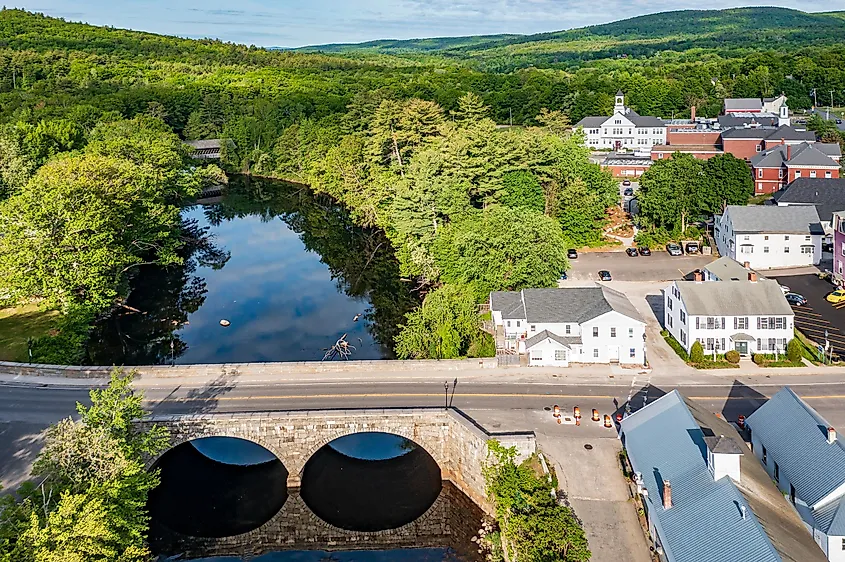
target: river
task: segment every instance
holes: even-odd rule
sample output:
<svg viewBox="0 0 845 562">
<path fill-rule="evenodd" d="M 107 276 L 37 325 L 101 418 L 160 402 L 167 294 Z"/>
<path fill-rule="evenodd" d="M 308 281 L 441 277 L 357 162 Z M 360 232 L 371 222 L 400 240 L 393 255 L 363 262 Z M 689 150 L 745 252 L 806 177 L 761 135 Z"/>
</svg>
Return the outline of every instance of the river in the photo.
<svg viewBox="0 0 845 562">
<path fill-rule="evenodd" d="M 285 182 L 234 176 L 222 198 L 183 209 L 183 217 L 188 242 L 183 250 L 184 264 L 175 267 L 143 266 L 132 280 L 128 306 L 96 324 L 87 347 L 86 363 L 136 365 L 320 360 L 342 335 L 352 347 L 349 359 L 393 358 L 393 338 L 406 313 L 418 304 L 407 282 L 402 282 L 391 245 L 381 231 L 356 227 L 343 207 L 327 196 L 318 196 L 305 187 Z"/>
</svg>

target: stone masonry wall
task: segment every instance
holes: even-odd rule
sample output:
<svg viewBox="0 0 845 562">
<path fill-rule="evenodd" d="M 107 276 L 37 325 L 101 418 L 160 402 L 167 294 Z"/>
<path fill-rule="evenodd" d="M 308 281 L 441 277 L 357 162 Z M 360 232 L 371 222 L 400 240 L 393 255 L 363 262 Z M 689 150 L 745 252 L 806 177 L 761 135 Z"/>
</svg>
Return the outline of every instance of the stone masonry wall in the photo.
<svg viewBox="0 0 845 562">
<path fill-rule="evenodd" d="M 245 375 L 298 374 L 310 374 L 336 372 L 375 372 L 440 371 L 458 371 L 493 368 L 498 366 L 496 358 L 484 358 L 480 359 L 448 360 L 402 360 L 282 362 L 180 365 L 171 366 L 163 365 L 128 367 L 146 376 L 166 378 L 171 377 L 217 377 L 223 372 L 234 372 Z M 45 376 L 75 378 L 107 378 L 112 367 L 106 366 L 71 366 L 18 363 L 0 361 L 0 374 L 15 376 Z"/>
<path fill-rule="evenodd" d="M 191 545 L 191 552 L 200 555 L 258 555 L 272 550 L 289 549 L 347 550 L 369 548 L 398 548 L 410 546 L 442 546 L 455 543 L 463 544 L 477 531 L 484 512 L 491 513 L 491 506 L 486 496 L 483 469 L 487 456 L 487 440 L 496 438 L 506 446 L 517 446 L 522 459 L 536 452 L 534 433 L 526 432 L 491 434 L 458 410 L 442 408 L 326 410 L 232 414 L 157 416 L 148 419 L 141 425 L 160 424 L 170 429 L 172 446 L 200 437 L 225 436 L 246 439 L 261 445 L 275 454 L 289 471 L 288 484 L 291 494 L 280 512 L 260 528 L 246 534 L 220 539 L 192 539 L 175 537 L 173 542 Z M 406 437 L 424 448 L 440 466 L 445 489 L 429 510 L 415 521 L 398 529 L 373 533 L 346 531 L 325 523 L 312 513 L 299 496 L 298 489 L 305 464 L 316 451 L 338 437 L 359 432 L 386 432 Z M 471 517 L 460 516 L 473 504 L 477 512 Z"/>
</svg>

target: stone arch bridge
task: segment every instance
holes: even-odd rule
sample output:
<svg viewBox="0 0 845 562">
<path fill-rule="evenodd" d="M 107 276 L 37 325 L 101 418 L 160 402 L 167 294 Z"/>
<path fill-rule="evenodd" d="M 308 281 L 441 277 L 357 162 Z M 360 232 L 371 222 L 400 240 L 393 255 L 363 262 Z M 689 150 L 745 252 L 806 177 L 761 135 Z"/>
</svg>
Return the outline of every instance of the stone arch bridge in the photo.
<svg viewBox="0 0 845 562">
<path fill-rule="evenodd" d="M 170 431 L 172 447 L 200 437 L 224 436 L 249 440 L 262 446 L 276 455 L 288 471 L 289 497 L 277 515 L 256 530 L 232 537 L 208 539 L 182 537 L 179 542 L 180 551 L 192 556 L 235 555 L 247 558 L 275 550 L 309 549 L 324 550 L 378 549 L 469 544 L 469 538 L 476 533 L 484 513 L 492 513 L 486 495 L 482 470 L 487 458 L 487 441 L 494 438 L 507 447 L 516 447 L 521 458 L 526 458 L 537 450 L 533 432 L 488 432 L 465 414 L 453 408 L 399 408 L 382 409 L 275 411 L 223 414 L 165 415 L 152 416 L 140 423 L 141 427 L 156 424 L 166 427 Z M 349 531 L 335 527 L 319 519 L 303 502 L 298 492 L 305 463 L 315 452 L 338 437 L 362 432 L 385 432 L 405 437 L 425 449 L 440 466 L 444 489 L 429 510 L 415 521 L 396 529 L 373 532 Z"/>
</svg>

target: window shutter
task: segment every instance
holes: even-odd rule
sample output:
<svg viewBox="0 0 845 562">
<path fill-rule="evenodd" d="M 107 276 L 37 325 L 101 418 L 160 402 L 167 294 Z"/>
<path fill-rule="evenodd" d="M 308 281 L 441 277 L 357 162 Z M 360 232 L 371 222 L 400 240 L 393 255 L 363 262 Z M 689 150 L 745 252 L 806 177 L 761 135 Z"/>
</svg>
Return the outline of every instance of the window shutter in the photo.
<svg viewBox="0 0 845 562">
<path fill-rule="evenodd" d="M 738 317 L 734 317 L 734 329 L 738 329 Z"/>
<path fill-rule="evenodd" d="M 721 329 L 725 329 L 726 324 L 725 323 L 725 319 L 723 316 L 721 319 Z"/>
<path fill-rule="evenodd" d="M 698 317 L 696 317 L 696 329 L 700 329 L 700 318 Z"/>
<path fill-rule="evenodd" d="M 758 330 L 761 329 L 761 317 L 757 317 L 757 328 Z M 759 339 L 758 341 L 758 348 L 759 346 Z"/>
</svg>

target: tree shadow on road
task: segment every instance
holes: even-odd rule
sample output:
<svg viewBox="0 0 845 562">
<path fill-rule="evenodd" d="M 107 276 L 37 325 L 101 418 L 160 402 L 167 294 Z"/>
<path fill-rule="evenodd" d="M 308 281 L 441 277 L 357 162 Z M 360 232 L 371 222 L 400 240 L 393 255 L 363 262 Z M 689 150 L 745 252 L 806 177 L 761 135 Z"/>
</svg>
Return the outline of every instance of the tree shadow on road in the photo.
<svg viewBox="0 0 845 562">
<path fill-rule="evenodd" d="M 191 388 L 184 396 L 180 396 L 181 385 L 177 387 L 166 397 L 154 403 L 150 409 L 153 415 L 168 414 L 201 414 L 213 412 L 218 408 L 220 397 L 232 391 L 236 386 L 240 373 L 236 368 L 227 369 L 221 366 L 221 374 L 215 379 L 198 388 Z"/>
<path fill-rule="evenodd" d="M 32 465 L 43 447 L 45 426 L 44 424 L 16 423 L 0 423 L 0 484 L 2 488 L 0 494 L 14 492 L 22 484 L 31 479 L 31 471 Z"/>
</svg>

